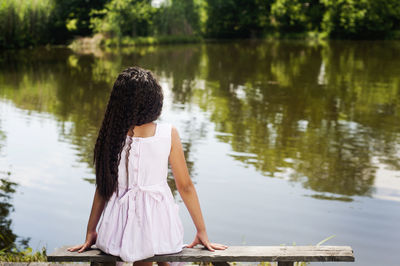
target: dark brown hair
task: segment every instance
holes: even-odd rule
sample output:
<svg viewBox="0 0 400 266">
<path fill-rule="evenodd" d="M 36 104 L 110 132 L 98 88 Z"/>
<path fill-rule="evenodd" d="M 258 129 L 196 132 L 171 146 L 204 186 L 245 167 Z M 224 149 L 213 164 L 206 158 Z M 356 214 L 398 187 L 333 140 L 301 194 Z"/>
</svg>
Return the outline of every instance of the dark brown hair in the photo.
<svg viewBox="0 0 400 266">
<path fill-rule="evenodd" d="M 127 134 L 130 128 L 151 122 L 157 119 L 161 113 L 163 102 L 163 95 L 161 87 L 150 71 L 136 66 L 123 70 L 118 76 L 113 86 L 103 120 L 94 149 L 93 163 L 95 164 L 96 178 L 96 185 L 101 196 L 106 200 L 110 198 L 114 191 L 118 191 L 118 167 L 121 157 L 121 151 L 125 144 Z"/>
</svg>

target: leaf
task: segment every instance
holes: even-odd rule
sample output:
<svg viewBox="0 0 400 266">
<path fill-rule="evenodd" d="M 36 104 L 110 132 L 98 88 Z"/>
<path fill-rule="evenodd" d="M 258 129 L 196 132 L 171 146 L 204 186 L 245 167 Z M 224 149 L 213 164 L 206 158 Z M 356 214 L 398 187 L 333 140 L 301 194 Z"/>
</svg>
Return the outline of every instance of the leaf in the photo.
<svg viewBox="0 0 400 266">
<path fill-rule="evenodd" d="M 337 235 L 333 235 L 331 236 L 330 236 L 324 239 L 317 244 L 315 245 L 318 246 L 319 246 L 327 241 L 332 238 L 336 236 Z"/>
</svg>

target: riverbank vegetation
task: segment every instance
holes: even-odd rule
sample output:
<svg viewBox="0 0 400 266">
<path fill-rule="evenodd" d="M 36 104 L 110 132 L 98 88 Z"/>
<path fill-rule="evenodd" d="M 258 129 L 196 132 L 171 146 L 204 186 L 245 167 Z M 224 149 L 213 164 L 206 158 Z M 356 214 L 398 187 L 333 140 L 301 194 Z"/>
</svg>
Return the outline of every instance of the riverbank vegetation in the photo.
<svg viewBox="0 0 400 266">
<path fill-rule="evenodd" d="M 196 42 L 203 39 L 260 38 L 306 38 L 310 37 L 344 39 L 400 39 L 400 7 L 396 0 L 362 0 L 358 1 L 350 0 L 218 0 L 91 0 L 85 1 L 73 0 L 69 1 L 55 0 L 1 0 L 0 11 L 0 48 L 14 48 L 50 44 L 67 44 L 76 39 L 101 34 L 102 38 L 101 44 L 109 46 L 185 42 Z"/>
<path fill-rule="evenodd" d="M 32 248 L 28 247 L 27 248 L 20 250 L 22 249 L 15 249 L 8 251 L 0 251 L 0 261 L 3 262 L 47 262 L 46 249 L 44 248 L 43 247 L 41 251 L 33 251 Z"/>
</svg>

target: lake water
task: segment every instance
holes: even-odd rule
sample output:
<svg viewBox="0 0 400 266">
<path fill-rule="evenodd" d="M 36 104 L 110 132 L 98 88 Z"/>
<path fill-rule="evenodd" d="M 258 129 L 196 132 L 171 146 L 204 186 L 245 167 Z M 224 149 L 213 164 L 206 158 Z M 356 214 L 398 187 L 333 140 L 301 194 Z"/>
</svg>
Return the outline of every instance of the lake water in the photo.
<svg viewBox="0 0 400 266">
<path fill-rule="evenodd" d="M 351 245 L 357 261 L 348 265 L 399 265 L 400 242 L 400 42 L 318 42 L 288 41 L 274 42 L 244 41 L 238 42 L 99 50 L 74 51 L 64 48 L 44 48 L 0 52 L 0 177 L 3 181 L 1 186 L 0 229 L 9 241 L 0 242 L 2 248 L 9 242 L 26 241 L 34 250 L 45 246 L 50 254 L 58 246 L 83 243 L 94 191 L 93 148 L 113 82 L 120 71 L 132 64 L 152 70 L 158 77 L 165 93 L 164 110 L 159 120 L 173 123 L 180 133 L 191 176 L 198 192 L 210 240 L 231 245 L 314 245 L 331 236 L 323 245 Z M 196 232 L 170 174 L 170 184 L 179 205 L 185 231 L 185 243 L 191 242 Z"/>
</svg>

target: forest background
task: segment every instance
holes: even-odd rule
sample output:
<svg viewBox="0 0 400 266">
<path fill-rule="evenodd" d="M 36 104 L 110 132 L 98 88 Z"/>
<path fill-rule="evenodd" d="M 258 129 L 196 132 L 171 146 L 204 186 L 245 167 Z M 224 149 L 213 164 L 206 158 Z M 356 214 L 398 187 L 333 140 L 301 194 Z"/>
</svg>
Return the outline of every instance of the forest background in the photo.
<svg viewBox="0 0 400 266">
<path fill-rule="evenodd" d="M 69 44 L 74 40 L 84 37 L 100 36 L 100 44 L 105 46 L 173 42 L 195 42 L 204 40 L 242 38 L 318 38 L 341 39 L 400 39 L 400 5 L 398 0 L 160 0 L 156 1 L 146 0 L 0 0 L 0 48 L 16 48 L 50 44 Z"/>
</svg>

